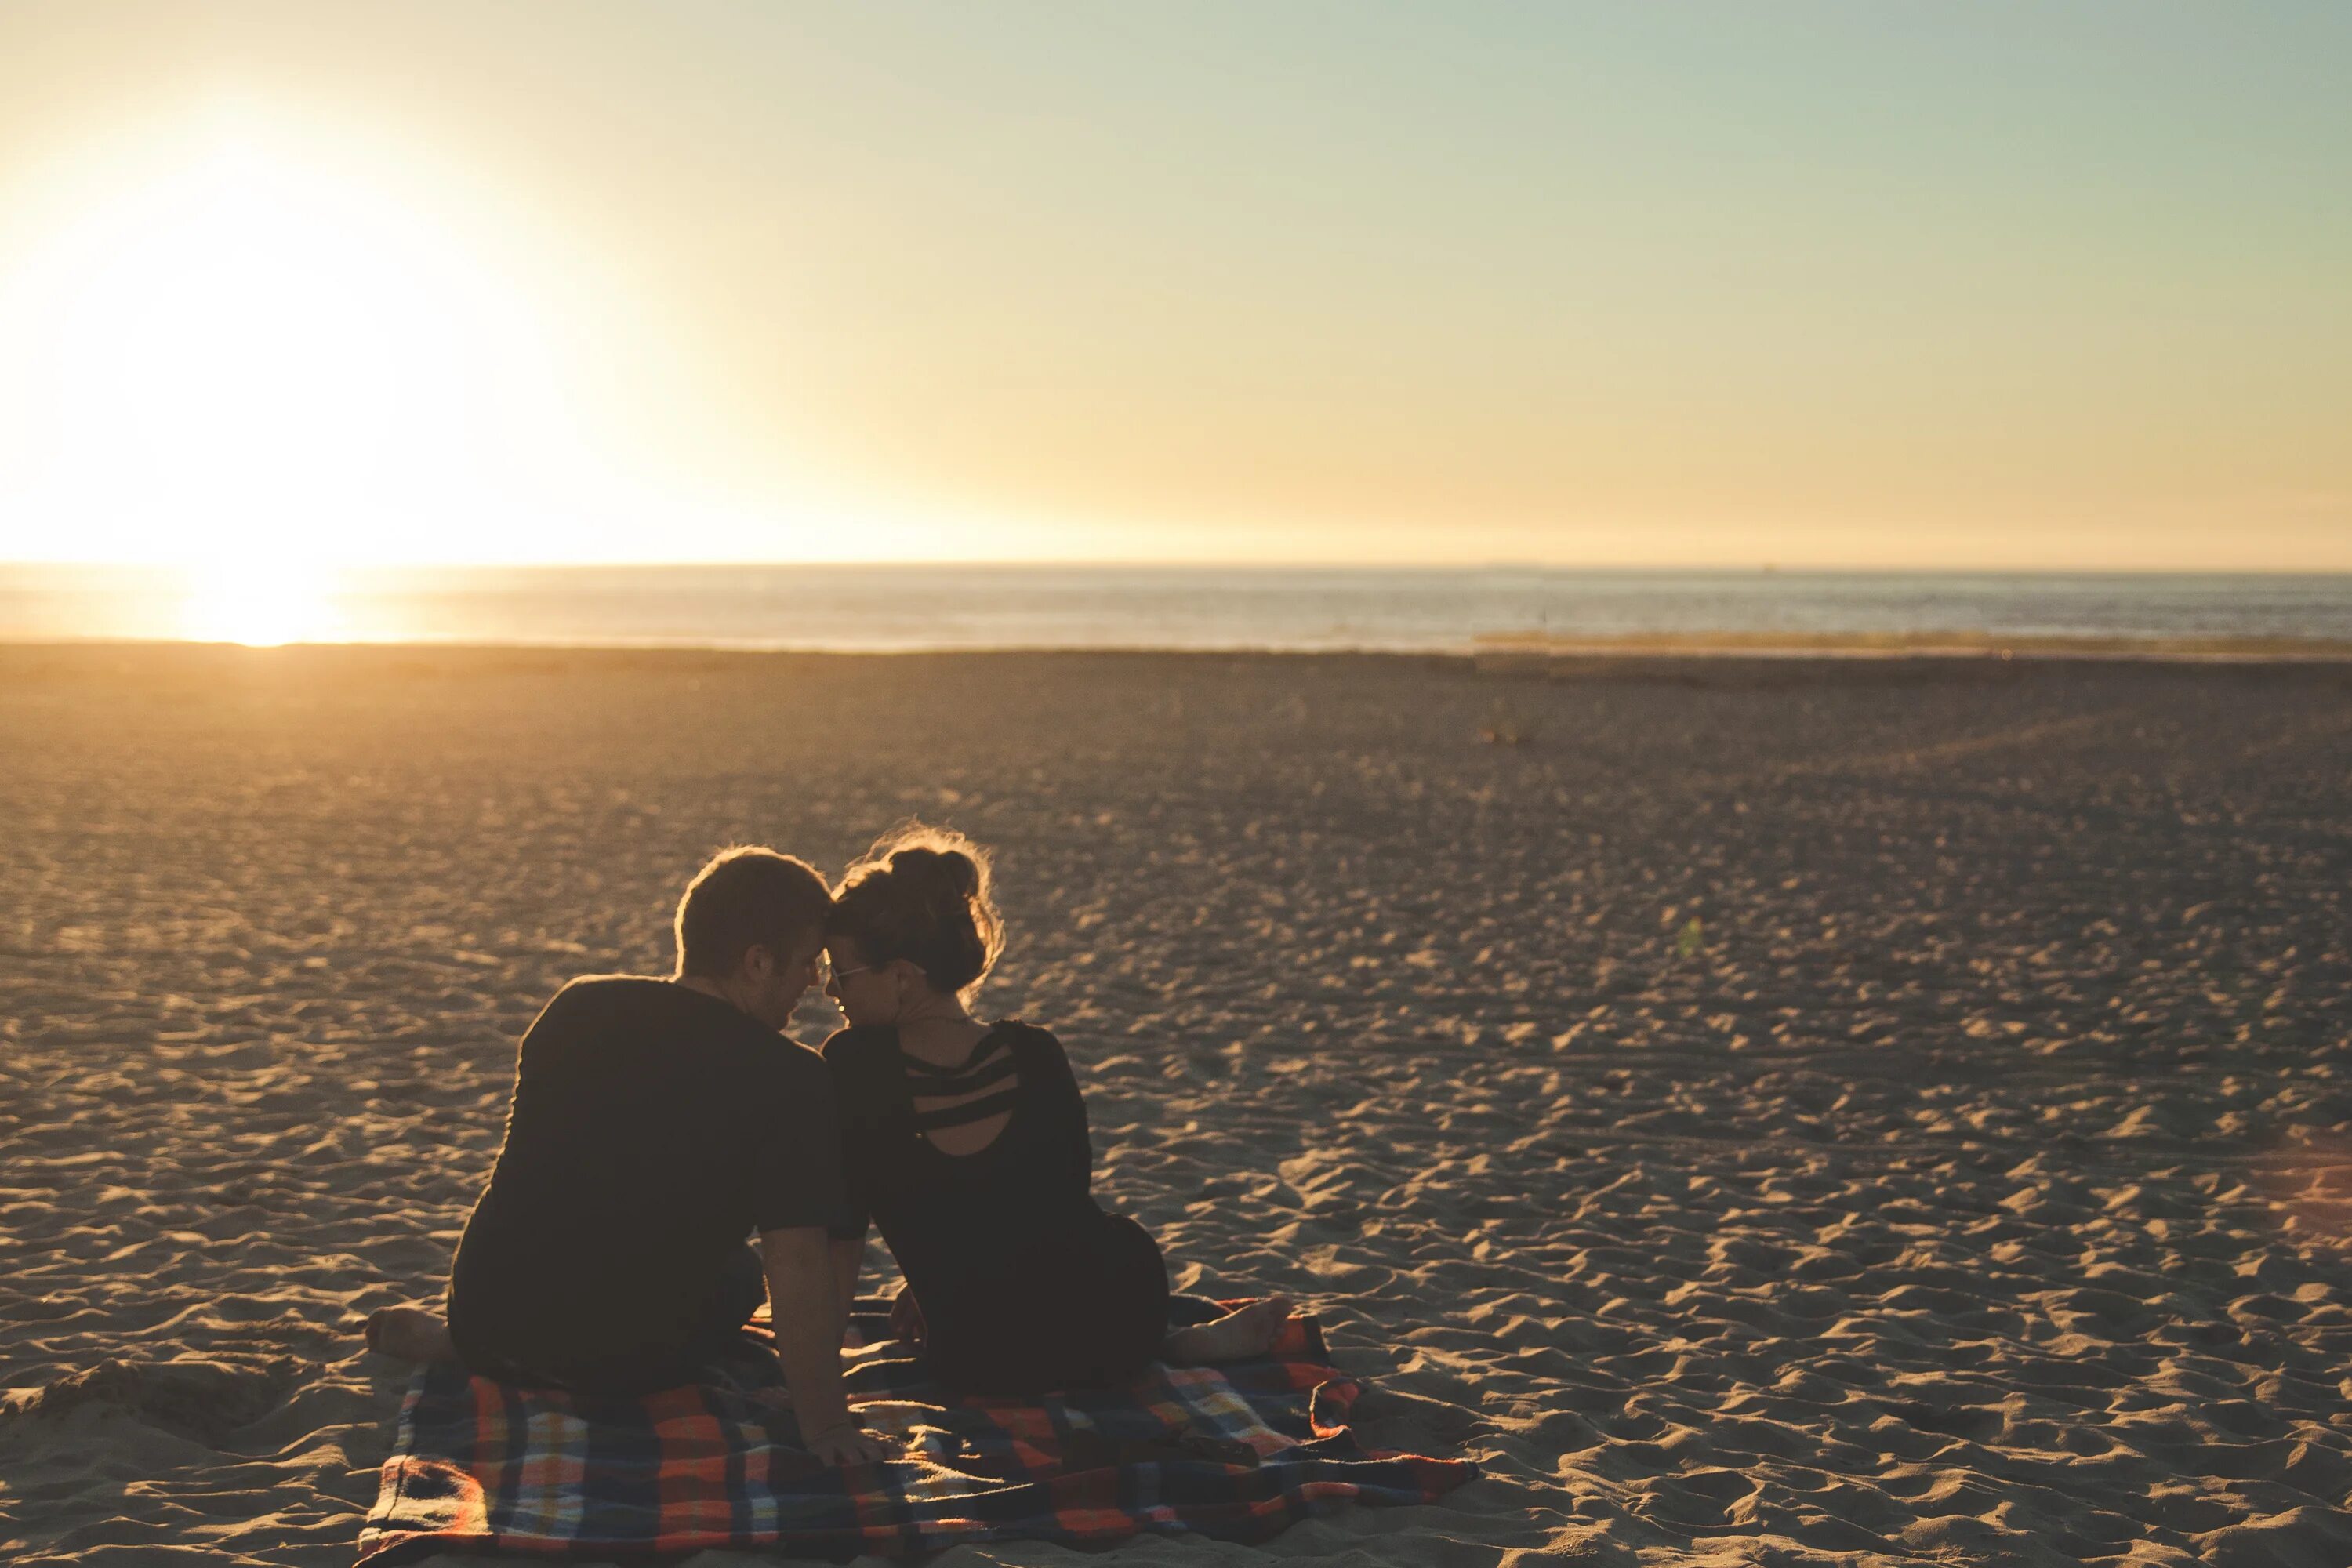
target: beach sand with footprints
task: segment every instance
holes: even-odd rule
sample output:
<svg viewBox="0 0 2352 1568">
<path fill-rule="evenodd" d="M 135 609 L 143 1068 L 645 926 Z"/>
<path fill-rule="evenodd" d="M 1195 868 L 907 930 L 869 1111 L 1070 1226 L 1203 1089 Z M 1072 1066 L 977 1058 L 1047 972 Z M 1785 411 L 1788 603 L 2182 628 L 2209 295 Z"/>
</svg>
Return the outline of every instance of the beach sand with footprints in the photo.
<svg viewBox="0 0 2352 1568">
<path fill-rule="evenodd" d="M 2352 1563 L 2352 677 L 2340 667 L 1701 659 L 1573 670 L 1448 658 L 1107 655 L 866 658 L 686 653 L 85 647 L 0 648 L 0 1551 L 14 1562 L 348 1563 L 390 1435 L 404 1370 L 360 1350 L 369 1310 L 434 1294 L 498 1141 L 518 1031 L 576 973 L 666 970 L 671 903 L 713 847 L 767 841 L 835 870 L 887 826 L 919 815 L 994 845 L 1013 945 L 983 1006 L 1057 1028 L 1089 1093 L 1102 1195 L 1160 1234 L 1185 1287 L 1224 1295 L 1286 1291 L 1325 1314 L 1337 1361 L 1377 1384 L 1360 1412 L 1370 1442 L 1479 1458 L 1487 1477 L 1431 1508 L 1336 1514 L 1260 1547 L 1145 1540 L 1109 1555 L 1152 1564 L 1333 1554 L 1356 1563 L 2314 1564 Z M 956 1563 L 1075 1563 L 1063 1548 L 1022 1544 L 952 1552 Z"/>
</svg>

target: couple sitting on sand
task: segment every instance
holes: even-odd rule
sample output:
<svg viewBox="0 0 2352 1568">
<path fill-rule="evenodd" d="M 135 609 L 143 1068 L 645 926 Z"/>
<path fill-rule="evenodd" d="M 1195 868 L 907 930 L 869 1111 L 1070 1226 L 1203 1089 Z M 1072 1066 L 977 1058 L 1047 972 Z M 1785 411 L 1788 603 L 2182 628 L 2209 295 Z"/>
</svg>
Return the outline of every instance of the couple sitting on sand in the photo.
<svg viewBox="0 0 2352 1568">
<path fill-rule="evenodd" d="M 807 1448 L 830 1463 L 877 1459 L 886 1449 L 847 1410 L 838 1355 L 870 1225 L 877 1226 L 906 1279 L 890 1320 L 944 1384 L 970 1394 L 1016 1394 L 1119 1382 L 1154 1358 L 1199 1363 L 1263 1353 L 1289 1311 L 1276 1300 L 1171 1332 L 1166 1264 L 1149 1232 L 1091 1199 L 1091 1149 L 1081 1092 L 1055 1036 L 1022 1021 L 977 1022 L 965 1005 L 1002 946 L 984 853 L 958 836 L 914 827 L 848 870 L 837 898 L 805 862 L 763 848 L 734 848 L 703 867 L 677 907 L 677 972 L 671 978 L 589 977 L 564 986 L 522 1037 L 503 1148 L 457 1249 L 443 1316 L 421 1308 L 387 1308 L 369 1321 L 371 1346 L 415 1360 L 456 1360 L 478 1375 L 519 1384 L 625 1395 L 686 1383 L 741 1343 L 738 1331 L 765 1294 L 772 1311 L 777 1354 Z M 849 1021 L 817 1053 L 780 1034 L 809 985 L 820 980 Z"/>
</svg>

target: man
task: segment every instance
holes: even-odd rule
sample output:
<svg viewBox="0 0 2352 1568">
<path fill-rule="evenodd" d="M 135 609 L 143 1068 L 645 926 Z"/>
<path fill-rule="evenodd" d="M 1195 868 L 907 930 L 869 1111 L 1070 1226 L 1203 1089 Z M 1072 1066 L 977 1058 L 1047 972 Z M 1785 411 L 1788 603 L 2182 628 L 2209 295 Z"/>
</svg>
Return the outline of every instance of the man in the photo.
<svg viewBox="0 0 2352 1568">
<path fill-rule="evenodd" d="M 502 1382 L 629 1394 L 692 1381 L 698 1368 L 728 1352 L 763 1291 L 772 1307 L 777 1350 L 806 1447 L 828 1463 L 877 1460 L 885 1447 L 849 1415 L 839 1376 L 840 1309 L 832 1288 L 827 1231 L 847 1214 L 829 1082 L 821 1057 L 779 1034 L 815 974 L 830 898 L 823 878 L 803 862 L 764 848 L 732 848 L 705 865 L 676 912 L 677 973 L 669 979 L 598 976 L 572 982 L 548 1005 L 521 1040 L 505 1142 L 453 1261 L 446 1319 L 418 1308 L 388 1309 L 370 1320 L 370 1345 L 414 1359 L 453 1359 Z"/>
</svg>

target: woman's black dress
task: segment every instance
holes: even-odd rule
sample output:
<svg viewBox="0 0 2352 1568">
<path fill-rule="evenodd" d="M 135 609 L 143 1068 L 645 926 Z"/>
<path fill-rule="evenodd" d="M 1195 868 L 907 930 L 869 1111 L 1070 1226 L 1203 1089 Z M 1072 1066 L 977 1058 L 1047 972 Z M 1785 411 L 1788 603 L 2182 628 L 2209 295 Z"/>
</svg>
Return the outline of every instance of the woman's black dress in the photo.
<svg viewBox="0 0 2352 1568">
<path fill-rule="evenodd" d="M 849 1027 L 831 1037 L 823 1050 L 835 1084 L 856 1235 L 863 1237 L 867 1217 L 878 1227 L 925 1314 L 925 1358 L 940 1380 L 967 1393 L 1014 1394 L 1120 1383 L 1158 1354 L 1167 1329 L 1169 1279 L 1157 1242 L 1132 1219 L 1107 1215 L 1090 1197 L 1091 1152 L 1083 1102 L 1065 1053 L 1053 1034 L 1014 1020 L 995 1024 L 961 1063 L 941 1068 L 905 1054 L 894 1026 Z M 966 1156 L 943 1153 L 924 1133 L 1010 1111 L 1009 1120 L 987 1147 Z M 915 1097 L 975 1096 L 963 1103 L 919 1113 Z"/>
</svg>

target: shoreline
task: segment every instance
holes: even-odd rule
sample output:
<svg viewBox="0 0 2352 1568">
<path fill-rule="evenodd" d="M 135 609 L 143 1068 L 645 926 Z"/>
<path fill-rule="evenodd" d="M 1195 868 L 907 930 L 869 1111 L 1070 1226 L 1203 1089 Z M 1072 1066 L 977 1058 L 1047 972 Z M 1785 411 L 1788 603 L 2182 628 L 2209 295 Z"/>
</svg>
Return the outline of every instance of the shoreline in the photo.
<svg viewBox="0 0 2352 1568">
<path fill-rule="evenodd" d="M 1419 645 L 1123 644 L 935 644 L 866 647 L 740 639 L 348 639 L 262 643 L 167 637 L 0 637 L 0 658 L 26 653 L 150 652 L 173 656 L 266 658 L 275 656 L 695 656 L 901 659 L 988 658 L 1340 659 L 1431 659 L 1468 662 L 1485 672 L 1575 671 L 1650 666 L 1718 668 L 1736 665 L 1939 668 L 2111 666 L 2329 668 L 2352 666 L 2352 641 L 2332 638 L 2148 637 L 2000 637 L 1990 634 L 1641 634 L 1607 637 L 1556 637 L 1529 634 L 1483 635 L 1466 643 Z"/>
</svg>

